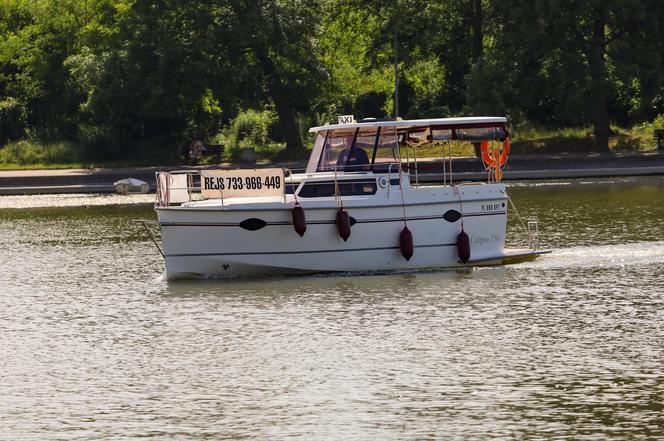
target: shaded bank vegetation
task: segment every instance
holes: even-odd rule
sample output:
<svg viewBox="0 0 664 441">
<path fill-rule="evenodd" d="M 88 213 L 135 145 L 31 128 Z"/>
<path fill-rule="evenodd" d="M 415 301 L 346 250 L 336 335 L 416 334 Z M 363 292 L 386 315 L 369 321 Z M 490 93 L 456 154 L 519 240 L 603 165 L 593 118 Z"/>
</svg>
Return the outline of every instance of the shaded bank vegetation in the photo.
<svg viewBox="0 0 664 441">
<path fill-rule="evenodd" d="M 177 162 L 183 146 L 195 138 L 226 146 L 231 157 L 235 148 L 255 146 L 269 158 L 300 158 L 310 141 L 306 132 L 308 126 L 335 120 L 338 114 L 381 117 L 394 115 L 393 32 L 399 32 L 399 114 L 408 118 L 465 115 L 508 115 L 524 152 L 558 148 L 606 151 L 610 147 L 633 150 L 651 145 L 647 136 L 657 115 L 664 114 L 664 10 L 658 0 L 558 0 L 479 0 L 445 1 L 403 0 L 396 2 L 329 0 L 227 0 L 1 0 L 0 5 L 0 147 L 0 162 L 47 163 L 80 163 L 88 161 Z"/>
</svg>

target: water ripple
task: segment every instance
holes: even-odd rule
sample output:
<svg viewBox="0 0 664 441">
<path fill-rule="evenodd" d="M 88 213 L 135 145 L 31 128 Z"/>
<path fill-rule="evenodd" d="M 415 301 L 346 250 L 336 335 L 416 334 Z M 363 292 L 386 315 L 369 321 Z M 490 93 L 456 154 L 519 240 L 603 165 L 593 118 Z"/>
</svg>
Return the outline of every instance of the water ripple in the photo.
<svg viewBox="0 0 664 441">
<path fill-rule="evenodd" d="M 649 179 L 641 184 L 615 190 L 610 184 L 514 187 L 514 198 L 525 215 L 539 214 L 545 239 L 554 252 L 527 264 L 466 270 L 360 276 L 294 277 L 253 280 L 166 283 L 160 278 L 163 268 L 160 256 L 132 219 L 154 216 L 147 205 L 0 210 L 0 371 L 0 439 L 76 439 L 153 437 L 163 439 L 482 439 L 505 438 L 564 439 L 662 439 L 664 435 L 664 277 L 663 207 L 652 205 L 653 196 L 663 200 L 664 191 Z"/>
</svg>

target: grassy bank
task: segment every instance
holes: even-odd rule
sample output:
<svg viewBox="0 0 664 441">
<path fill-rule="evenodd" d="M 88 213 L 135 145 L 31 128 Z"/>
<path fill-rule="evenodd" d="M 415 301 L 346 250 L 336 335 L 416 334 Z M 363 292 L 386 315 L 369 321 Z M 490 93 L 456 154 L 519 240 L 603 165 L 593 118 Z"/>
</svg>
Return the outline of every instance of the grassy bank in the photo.
<svg viewBox="0 0 664 441">
<path fill-rule="evenodd" d="M 32 140 L 23 140 L 10 143 L 0 149 L 0 170 L 34 169 L 89 168 L 108 168 L 162 165 L 167 166 L 181 165 L 187 162 L 182 158 L 182 148 L 155 144 L 147 144 L 136 147 L 128 157 L 112 160 L 94 160 L 87 158 L 86 151 L 79 145 L 69 142 L 43 143 Z M 511 135 L 511 154 L 534 154 L 589 153 L 595 150 L 592 128 L 570 128 L 546 130 L 523 126 L 512 128 Z M 632 152 L 653 150 L 658 147 L 653 135 L 654 124 L 644 124 L 628 129 L 613 127 L 609 145 L 611 152 Z M 268 142 L 254 147 L 258 161 L 269 162 L 278 160 L 285 147 L 283 143 Z M 452 150 L 453 156 L 471 156 L 475 154 L 473 145 L 469 143 L 454 143 Z M 240 155 L 239 148 L 227 148 L 222 157 L 223 162 L 239 163 Z M 440 147 L 434 148 L 418 148 L 417 156 L 441 156 Z M 216 158 L 212 156 L 205 156 L 198 164 L 213 164 Z M 299 158 L 306 159 L 311 147 Z"/>
<path fill-rule="evenodd" d="M 567 128 L 551 130 L 544 130 L 526 126 L 512 129 L 511 148 L 512 154 L 547 154 L 576 153 L 581 154 L 596 151 L 594 140 L 593 129 L 589 127 L 585 128 Z M 643 151 L 657 149 L 657 144 L 654 138 L 654 124 L 643 124 L 629 129 L 611 126 L 612 133 L 609 139 L 609 149 L 614 152 Z"/>
<path fill-rule="evenodd" d="M 154 166 L 175 166 L 191 163 L 184 156 L 184 147 L 169 145 L 148 144 L 135 147 L 131 153 L 122 158 L 111 160 L 100 160 L 87 158 L 85 149 L 75 143 L 67 142 L 45 143 L 33 140 L 22 140 L 9 143 L 0 150 L 0 170 L 86 168 L 108 168 Z M 265 144 L 254 146 L 257 160 L 261 162 L 273 162 L 281 159 L 280 156 L 285 149 L 285 143 L 270 142 Z M 241 157 L 241 148 L 226 148 L 221 158 L 222 162 L 240 163 Z M 207 165 L 216 163 L 216 155 L 206 155 L 196 162 L 197 165 Z M 312 146 L 310 145 L 298 159 L 307 160 Z"/>
<path fill-rule="evenodd" d="M 177 165 L 182 163 L 182 159 L 178 157 L 173 148 L 169 148 L 154 144 L 147 144 L 136 147 L 135 151 L 125 157 L 111 160 L 102 160 L 90 158 L 86 149 L 77 144 L 68 141 L 47 143 L 34 140 L 22 140 L 9 143 L 0 149 L 0 170 L 41 169 L 88 168 L 112 168 L 163 165 Z"/>
</svg>

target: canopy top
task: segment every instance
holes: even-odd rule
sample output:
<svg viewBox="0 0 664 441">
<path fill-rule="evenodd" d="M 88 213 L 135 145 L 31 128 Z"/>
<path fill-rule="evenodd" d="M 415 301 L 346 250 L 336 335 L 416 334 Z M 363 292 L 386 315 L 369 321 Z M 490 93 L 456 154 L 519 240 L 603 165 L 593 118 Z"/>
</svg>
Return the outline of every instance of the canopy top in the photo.
<svg viewBox="0 0 664 441">
<path fill-rule="evenodd" d="M 456 117 L 451 118 L 416 119 L 412 120 L 374 121 L 369 121 L 340 124 L 327 124 L 320 126 L 310 128 L 309 131 L 313 133 L 330 130 L 387 127 L 395 127 L 398 129 L 406 129 L 420 127 L 433 127 L 441 129 L 450 128 L 448 129 L 458 128 L 491 127 L 505 125 L 508 119 L 504 117 Z"/>
</svg>

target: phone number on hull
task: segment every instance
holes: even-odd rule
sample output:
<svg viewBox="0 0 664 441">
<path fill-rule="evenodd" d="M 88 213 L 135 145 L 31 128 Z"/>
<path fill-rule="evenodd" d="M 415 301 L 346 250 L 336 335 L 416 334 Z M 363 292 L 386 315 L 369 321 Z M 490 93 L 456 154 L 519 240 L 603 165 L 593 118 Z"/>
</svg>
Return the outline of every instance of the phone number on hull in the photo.
<svg viewBox="0 0 664 441">
<path fill-rule="evenodd" d="M 267 189 L 277 189 L 281 188 L 282 180 L 280 176 L 249 176 L 245 177 L 204 177 L 204 190 L 260 190 L 264 188 Z"/>
</svg>

